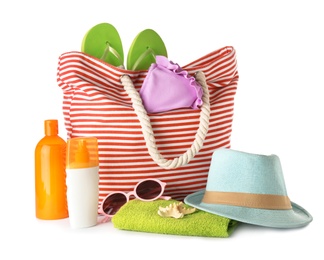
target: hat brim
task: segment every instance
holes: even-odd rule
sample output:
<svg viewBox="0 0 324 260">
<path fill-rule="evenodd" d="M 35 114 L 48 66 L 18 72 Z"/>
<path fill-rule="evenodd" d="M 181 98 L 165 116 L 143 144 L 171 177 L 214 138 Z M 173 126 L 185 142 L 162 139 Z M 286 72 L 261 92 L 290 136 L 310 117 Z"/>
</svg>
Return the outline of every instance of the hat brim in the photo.
<svg viewBox="0 0 324 260">
<path fill-rule="evenodd" d="M 184 200 L 186 204 L 201 210 L 214 214 L 225 217 L 245 223 L 262 226 L 276 228 L 297 228 L 305 226 L 313 220 L 313 217 L 303 208 L 295 203 L 291 202 L 292 208 L 291 210 L 272 210 L 251 208 L 236 206 L 216 204 L 211 204 L 203 203 L 202 199 L 206 190 L 202 190 L 191 194 L 187 196 Z"/>
</svg>

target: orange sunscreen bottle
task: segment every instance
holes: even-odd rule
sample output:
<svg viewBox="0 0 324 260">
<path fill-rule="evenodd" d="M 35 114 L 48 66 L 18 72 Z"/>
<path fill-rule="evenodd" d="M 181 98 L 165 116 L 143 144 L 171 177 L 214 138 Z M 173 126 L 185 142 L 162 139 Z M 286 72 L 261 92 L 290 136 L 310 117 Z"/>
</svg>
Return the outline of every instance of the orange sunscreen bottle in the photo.
<svg viewBox="0 0 324 260">
<path fill-rule="evenodd" d="M 36 213 L 36 217 L 40 219 L 49 220 L 68 218 L 68 212 L 66 192 L 66 174 L 65 170 L 66 166 L 66 143 L 58 134 L 58 120 L 44 120 L 45 135 L 38 143 L 35 150 L 35 191 Z"/>
</svg>

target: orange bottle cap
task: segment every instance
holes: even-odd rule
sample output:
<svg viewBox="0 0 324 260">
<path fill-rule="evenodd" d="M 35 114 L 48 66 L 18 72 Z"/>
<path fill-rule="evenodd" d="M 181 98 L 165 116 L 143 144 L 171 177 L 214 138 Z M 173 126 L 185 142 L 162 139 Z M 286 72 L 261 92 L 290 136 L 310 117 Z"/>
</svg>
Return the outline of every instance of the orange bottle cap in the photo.
<svg viewBox="0 0 324 260">
<path fill-rule="evenodd" d="M 58 120 L 54 119 L 49 119 L 51 120 L 45 120 L 44 123 L 44 128 L 45 134 L 46 136 L 50 136 L 57 135 L 58 133 Z"/>
<path fill-rule="evenodd" d="M 72 138 L 67 141 L 67 157 L 66 168 L 71 169 L 84 168 L 95 167 L 99 165 L 98 151 L 98 147 L 97 138 L 93 137 L 75 137 L 77 138 Z"/>
</svg>

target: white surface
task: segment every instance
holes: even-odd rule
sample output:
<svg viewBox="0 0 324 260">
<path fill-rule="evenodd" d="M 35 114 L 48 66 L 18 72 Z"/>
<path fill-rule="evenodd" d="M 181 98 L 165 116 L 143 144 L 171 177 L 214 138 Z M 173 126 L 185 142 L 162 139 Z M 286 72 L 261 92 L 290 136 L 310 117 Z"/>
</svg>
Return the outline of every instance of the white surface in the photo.
<svg viewBox="0 0 324 260">
<path fill-rule="evenodd" d="M 324 21 L 322 1 L 211 1 L 207 0 L 193 1 L 122 1 L 61 1 L 2 1 L 0 5 L 1 35 L 1 110 L 1 171 L 0 194 L 1 202 L 0 259 L 97 259 L 144 259 L 166 259 L 166 255 L 171 255 L 170 259 L 181 259 L 185 256 L 219 259 L 309 259 L 323 259 L 323 162 L 324 158 L 323 123 L 323 65 L 324 51 L 323 29 Z M 40 221 L 35 218 L 34 205 L 34 147 L 43 135 L 43 119 L 55 118 L 59 120 L 61 137 L 66 138 L 61 107 L 62 93 L 56 82 L 57 57 L 64 52 L 80 49 L 83 36 L 89 28 L 100 22 L 109 22 L 117 28 L 124 44 L 125 58 L 132 40 L 142 29 L 151 28 L 157 31 L 164 40 L 171 60 L 184 65 L 220 47 L 231 45 L 236 49 L 240 77 L 235 103 L 235 112 L 232 137 L 232 148 L 255 153 L 276 154 L 281 158 L 287 189 L 291 200 L 301 205 L 313 215 L 314 219 L 306 228 L 290 230 L 278 230 L 245 225 L 240 226 L 228 239 L 171 236 L 121 231 L 116 229 L 109 223 L 85 229 L 71 230 L 68 219 L 57 221 Z"/>
<path fill-rule="evenodd" d="M 81 228 L 90 227 L 96 225 L 97 221 L 98 204 L 99 188 L 99 176 L 98 172 L 100 167 L 96 167 L 85 168 L 77 169 L 66 169 L 67 200 L 68 204 L 69 214 L 69 221 L 71 228 Z"/>
</svg>

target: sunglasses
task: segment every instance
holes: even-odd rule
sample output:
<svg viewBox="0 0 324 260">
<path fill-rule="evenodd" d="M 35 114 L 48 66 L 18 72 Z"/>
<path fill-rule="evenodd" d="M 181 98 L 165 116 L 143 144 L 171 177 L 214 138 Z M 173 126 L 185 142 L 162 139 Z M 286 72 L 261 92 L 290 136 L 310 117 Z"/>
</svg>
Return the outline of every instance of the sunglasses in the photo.
<svg viewBox="0 0 324 260">
<path fill-rule="evenodd" d="M 153 201 L 159 199 L 163 199 L 168 200 L 172 198 L 167 196 L 162 196 L 165 189 L 166 183 L 162 182 L 157 179 L 146 179 L 137 183 L 133 191 L 128 193 L 120 192 L 114 192 L 109 194 L 105 197 L 101 203 L 98 213 L 105 216 L 101 222 L 106 222 L 125 204 L 130 200 L 130 196 L 133 196 L 138 199 L 142 201 Z"/>
</svg>

